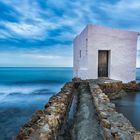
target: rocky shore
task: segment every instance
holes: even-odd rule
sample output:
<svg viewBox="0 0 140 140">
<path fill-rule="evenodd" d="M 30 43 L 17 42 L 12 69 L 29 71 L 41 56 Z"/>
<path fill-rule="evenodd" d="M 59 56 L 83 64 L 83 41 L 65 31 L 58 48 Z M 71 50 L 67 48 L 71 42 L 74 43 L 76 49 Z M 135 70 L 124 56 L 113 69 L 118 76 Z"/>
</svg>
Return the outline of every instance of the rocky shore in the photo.
<svg viewBox="0 0 140 140">
<path fill-rule="evenodd" d="M 117 112 L 115 108 L 115 104 L 112 103 L 111 100 L 112 99 L 120 98 L 125 95 L 127 90 L 140 90 L 140 84 L 133 82 L 125 84 L 120 81 L 106 79 L 86 80 L 74 79 L 73 81 L 68 83 L 63 87 L 59 93 L 52 97 L 50 99 L 43 110 L 37 111 L 32 117 L 29 122 L 28 122 L 20 129 L 19 133 L 15 139 L 18 140 L 92 140 L 96 139 L 101 140 L 140 140 L 140 132 L 136 131 L 136 130 L 132 125 L 128 119 L 122 114 Z M 75 106 L 77 110 L 73 112 L 74 117 L 70 119 L 71 123 L 71 127 L 67 127 L 67 123 L 70 117 L 72 107 Z M 73 103 L 73 99 L 76 99 L 76 107 Z M 75 91 L 78 97 L 79 98 L 74 98 L 75 96 Z"/>
<path fill-rule="evenodd" d="M 74 86 L 72 82 L 66 84 L 65 85 L 58 94 L 50 98 L 50 99 L 47 105 L 46 103 L 45 109 L 41 110 L 38 110 L 26 124 L 21 128 L 19 133 L 15 139 L 16 140 L 55 140 L 59 134 L 62 128 L 66 121 L 67 117 L 67 113 L 69 112 L 69 108 L 71 103 Z"/>
<path fill-rule="evenodd" d="M 132 125 L 128 119 L 122 114 L 117 112 L 115 108 L 115 104 L 111 103 L 111 102 L 108 96 L 104 93 L 103 92 L 98 84 L 97 85 L 95 81 L 90 81 L 89 83 L 91 92 L 98 116 L 100 120 L 100 122 L 103 128 L 104 134 L 104 139 L 107 140 L 140 140 L 140 132 L 136 131 L 136 130 Z M 113 90 L 115 91 L 118 89 L 117 88 Z M 107 84 L 106 86 L 110 86 L 110 83 L 109 85 Z M 112 83 L 111 86 L 112 84 L 114 85 L 116 83 Z M 120 87 L 118 90 L 121 90 Z M 106 85 L 102 85 L 104 86 Z M 110 90 L 112 90 L 111 88 Z"/>
<path fill-rule="evenodd" d="M 127 83 L 123 84 L 123 89 L 127 91 L 140 91 L 140 83 L 136 83 L 136 81 L 134 81 Z"/>
<path fill-rule="evenodd" d="M 100 80 L 96 80 L 96 82 L 100 87 L 103 92 L 111 99 L 115 99 L 120 98 L 126 95 L 128 94 L 125 92 L 130 91 L 140 91 L 140 83 L 137 83 L 134 81 L 127 83 L 123 83 L 120 81 L 107 79 L 101 78 Z"/>
</svg>

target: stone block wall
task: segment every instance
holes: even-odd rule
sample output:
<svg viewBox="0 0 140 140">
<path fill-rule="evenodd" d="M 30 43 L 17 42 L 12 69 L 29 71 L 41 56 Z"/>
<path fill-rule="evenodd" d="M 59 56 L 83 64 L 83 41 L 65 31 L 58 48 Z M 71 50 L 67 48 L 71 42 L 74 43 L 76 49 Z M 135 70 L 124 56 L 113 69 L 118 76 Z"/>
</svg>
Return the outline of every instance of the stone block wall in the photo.
<svg viewBox="0 0 140 140">
<path fill-rule="evenodd" d="M 135 129 L 127 118 L 122 115 L 124 114 L 118 113 L 115 109 L 115 104 L 111 103 L 111 102 L 107 95 L 104 93 L 103 92 L 99 86 L 100 85 L 94 84 L 96 83 L 89 82 L 89 85 L 90 89 L 96 109 L 100 122 L 103 128 L 104 134 L 104 139 L 107 140 L 140 140 L 140 132 L 136 131 L 136 129 Z"/>
<path fill-rule="evenodd" d="M 73 89 L 73 87 L 74 89 L 72 81 L 71 83 L 67 83 L 61 90 L 59 93 L 51 97 L 48 103 L 43 110 L 38 110 L 26 124 L 21 128 L 19 133 L 15 139 L 18 140 L 53 140 L 57 139 L 57 135 L 58 136 L 61 129 L 65 123 L 67 116 L 66 118 L 72 99 Z"/>
<path fill-rule="evenodd" d="M 120 98 L 126 95 L 127 94 L 123 88 L 123 83 L 121 82 L 114 82 L 110 83 L 106 83 L 100 84 L 99 85 L 101 89 L 109 98 L 110 99 L 115 99 Z"/>
<path fill-rule="evenodd" d="M 133 82 L 126 83 L 122 85 L 122 88 L 127 91 L 140 91 L 140 83 L 136 83 L 135 81 L 131 81 Z"/>
<path fill-rule="evenodd" d="M 132 92 L 136 91 L 140 91 L 140 83 L 137 83 L 134 81 L 127 83 L 123 83 L 120 81 L 116 81 L 118 82 L 103 83 L 99 84 L 99 85 L 101 89 L 109 98 L 109 99 L 113 99 L 120 98 L 126 95 L 127 94 L 126 91 L 132 91 Z"/>
</svg>

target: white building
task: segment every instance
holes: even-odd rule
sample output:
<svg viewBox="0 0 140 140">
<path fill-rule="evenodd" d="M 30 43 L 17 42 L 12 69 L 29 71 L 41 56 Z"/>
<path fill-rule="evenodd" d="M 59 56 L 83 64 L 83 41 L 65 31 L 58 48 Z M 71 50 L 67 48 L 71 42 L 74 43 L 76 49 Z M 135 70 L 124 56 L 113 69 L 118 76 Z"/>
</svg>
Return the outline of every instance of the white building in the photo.
<svg viewBox="0 0 140 140">
<path fill-rule="evenodd" d="M 82 79 L 95 79 L 99 77 L 107 77 L 111 79 L 122 80 L 120 81 L 127 82 L 132 81 L 136 79 L 136 60 L 137 44 L 138 32 L 126 31 L 124 30 L 114 29 L 106 27 L 102 27 L 94 25 L 87 25 L 87 26 L 74 40 L 74 77 L 78 77 Z"/>
</svg>

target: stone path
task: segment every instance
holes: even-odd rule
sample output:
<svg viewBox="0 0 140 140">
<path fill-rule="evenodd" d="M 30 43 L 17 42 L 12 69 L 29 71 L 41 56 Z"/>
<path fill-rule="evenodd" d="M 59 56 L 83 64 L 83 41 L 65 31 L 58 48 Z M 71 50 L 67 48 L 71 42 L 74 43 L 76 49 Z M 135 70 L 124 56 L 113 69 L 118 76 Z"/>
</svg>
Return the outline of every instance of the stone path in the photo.
<svg viewBox="0 0 140 140">
<path fill-rule="evenodd" d="M 72 132 L 72 140 L 103 140 L 102 134 L 102 131 L 98 122 L 94 107 L 91 94 L 89 91 L 88 85 L 86 83 L 82 83 L 80 87 L 79 88 L 79 96 L 78 111 L 77 111 L 75 120 Z"/>
</svg>

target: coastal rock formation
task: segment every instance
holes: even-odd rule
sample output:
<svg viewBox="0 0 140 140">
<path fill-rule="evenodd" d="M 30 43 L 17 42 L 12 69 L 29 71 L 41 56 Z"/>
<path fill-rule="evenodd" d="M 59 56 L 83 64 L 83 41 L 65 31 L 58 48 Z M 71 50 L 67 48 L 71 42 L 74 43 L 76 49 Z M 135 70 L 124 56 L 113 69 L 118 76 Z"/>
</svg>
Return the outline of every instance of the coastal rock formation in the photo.
<svg viewBox="0 0 140 140">
<path fill-rule="evenodd" d="M 63 87 L 59 93 L 51 97 L 49 101 L 45 106 L 44 110 L 38 110 L 32 117 L 29 122 L 26 123 L 20 130 L 18 135 L 14 140 L 83 140 L 87 139 L 89 140 L 98 139 L 103 140 L 101 139 L 108 140 L 140 140 L 140 132 L 136 131 L 136 130 L 132 125 L 128 119 L 122 114 L 117 112 L 115 108 L 115 104 L 111 102 L 111 99 L 119 98 L 125 95 L 125 90 L 139 90 L 140 84 L 133 82 L 125 84 L 120 81 L 105 79 L 89 80 L 73 79 L 73 81 L 67 84 Z M 67 121 L 69 117 L 71 108 L 71 104 L 73 104 L 74 92 L 75 92 L 79 95 L 76 95 L 76 103 L 77 111 L 75 112 L 75 116 L 72 121 L 72 127 L 69 131 L 71 136 L 69 138 L 69 135 L 65 137 L 64 135 L 68 135 L 64 131 L 67 125 Z"/>
<path fill-rule="evenodd" d="M 106 83 L 103 83 L 99 84 L 100 87 L 104 93 L 106 93 L 107 96 L 111 99 L 115 99 L 120 98 L 126 95 L 127 94 L 123 88 L 123 83 L 120 81 L 111 82 L 114 80 L 111 81 Z"/>
<path fill-rule="evenodd" d="M 110 80 L 109 78 L 109 80 L 105 78 L 101 78 L 101 79 L 96 80 L 98 84 L 104 93 L 106 93 L 110 99 L 113 99 L 121 97 L 126 95 L 126 92 L 124 91 L 140 91 L 140 83 L 136 83 L 136 81 L 132 81 L 128 83 L 123 83 L 120 81 L 114 80 Z"/>
<path fill-rule="evenodd" d="M 65 123 L 68 110 L 71 103 L 73 91 L 74 85 L 73 87 L 73 83 L 67 83 L 61 90 L 59 93 L 50 98 L 49 102 L 48 103 L 43 110 L 39 110 L 34 114 L 29 122 L 22 127 L 18 135 L 15 139 L 18 140 L 23 140 L 27 139 L 34 140 L 55 140 L 57 137 L 61 128 L 64 124 Z"/>
<path fill-rule="evenodd" d="M 132 125 L 128 119 L 123 116 L 123 114 L 116 112 L 115 108 L 115 104 L 111 103 L 110 99 L 108 97 L 101 89 L 99 85 L 95 84 L 95 82 L 93 81 L 91 82 L 90 80 L 89 84 L 91 93 L 92 93 L 93 100 L 96 108 L 97 113 L 99 117 L 101 125 L 103 126 L 104 134 L 104 139 L 109 140 L 140 140 L 140 133 L 136 131 L 136 130 Z M 113 87 L 112 86 L 111 84 L 107 85 L 109 84 L 101 86 L 103 90 L 103 86 L 105 87 L 104 91 L 106 91 L 107 87 L 109 86 Z M 117 91 L 117 87 L 117 86 L 120 87 L 116 84 L 113 84 L 114 87 L 116 87 L 116 89 L 112 90 L 114 91 L 112 92 Z M 120 90 L 122 89 L 120 88 L 118 88 L 118 90 Z"/>
<path fill-rule="evenodd" d="M 127 91 L 140 91 L 140 83 L 136 83 L 136 81 L 132 81 L 132 82 L 122 84 L 122 88 Z"/>
</svg>

